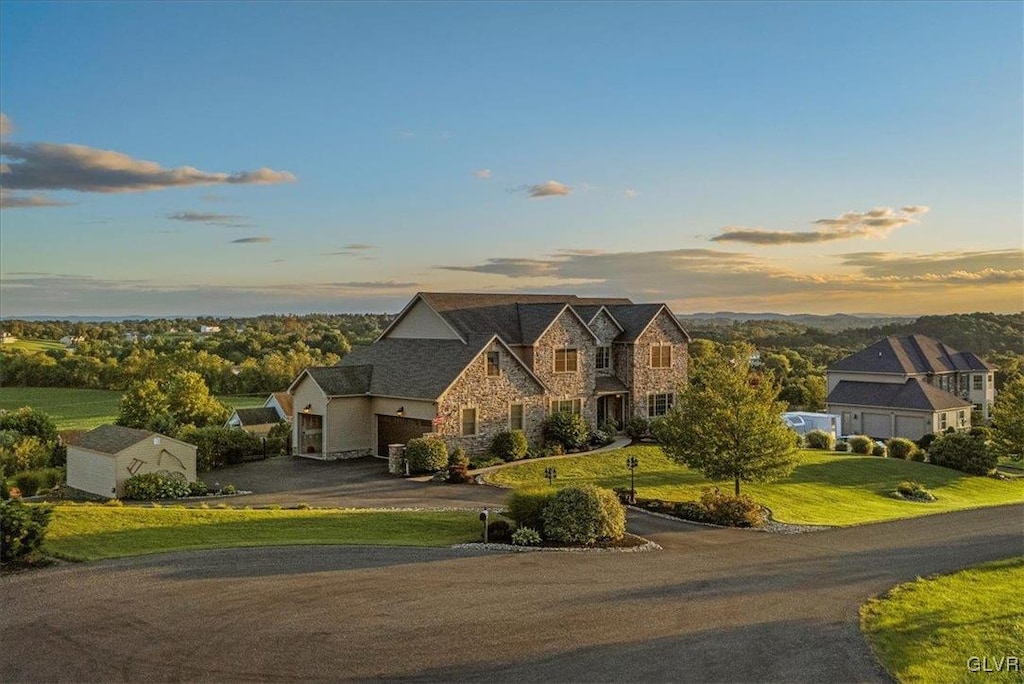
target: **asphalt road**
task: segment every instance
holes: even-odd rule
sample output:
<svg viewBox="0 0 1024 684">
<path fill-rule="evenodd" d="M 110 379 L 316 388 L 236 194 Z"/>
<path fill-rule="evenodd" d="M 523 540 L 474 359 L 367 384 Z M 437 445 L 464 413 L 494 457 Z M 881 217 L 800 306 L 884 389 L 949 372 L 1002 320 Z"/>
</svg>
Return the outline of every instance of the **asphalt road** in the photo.
<svg viewBox="0 0 1024 684">
<path fill-rule="evenodd" d="M 666 550 L 652 553 L 500 553 L 443 549 L 398 549 L 339 547 L 265 548 L 170 554 L 40 570 L 0 578 L 0 679 L 5 681 L 326 680 L 399 679 L 521 681 L 790 681 L 841 682 L 886 680 L 858 630 L 858 607 L 870 597 L 906 580 L 1024 553 L 1024 506 L 1016 505 L 792 536 L 701 527 L 635 514 L 630 527 L 660 543 Z"/>
</svg>

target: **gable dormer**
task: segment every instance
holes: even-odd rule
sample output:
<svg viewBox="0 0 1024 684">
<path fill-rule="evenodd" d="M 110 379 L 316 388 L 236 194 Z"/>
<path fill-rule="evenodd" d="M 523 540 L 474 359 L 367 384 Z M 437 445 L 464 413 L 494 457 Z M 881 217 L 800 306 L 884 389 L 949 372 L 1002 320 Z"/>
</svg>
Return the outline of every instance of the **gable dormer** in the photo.
<svg viewBox="0 0 1024 684">
<path fill-rule="evenodd" d="M 418 294 L 405 308 L 378 339 L 391 338 L 422 339 L 447 339 L 465 341 L 438 312 L 434 309 Z"/>
</svg>

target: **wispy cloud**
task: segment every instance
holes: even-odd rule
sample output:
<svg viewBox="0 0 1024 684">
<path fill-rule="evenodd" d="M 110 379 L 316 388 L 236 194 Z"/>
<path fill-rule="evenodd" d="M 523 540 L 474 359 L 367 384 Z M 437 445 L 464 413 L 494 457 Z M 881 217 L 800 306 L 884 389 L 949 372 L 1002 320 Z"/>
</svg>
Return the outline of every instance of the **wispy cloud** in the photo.
<svg viewBox="0 0 1024 684">
<path fill-rule="evenodd" d="M 549 197 L 565 196 L 571 194 L 572 189 L 566 185 L 556 180 L 549 180 L 543 183 L 530 185 L 521 185 L 510 192 L 525 192 L 529 198 L 533 199 Z"/>
<path fill-rule="evenodd" d="M 11 134 L 14 129 L 13 124 L 9 117 L 4 113 L 0 111 L 0 136 L 6 136 Z"/>
<path fill-rule="evenodd" d="M 639 193 L 635 189 L 627 188 L 623 190 L 624 196 L 629 199 L 632 199 L 637 197 Z"/>
<path fill-rule="evenodd" d="M 1009 274 L 1020 273 L 1024 268 L 1024 249 L 1005 249 L 978 251 L 950 251 L 930 253 L 858 252 L 843 254 L 840 258 L 843 265 L 857 268 L 866 276 L 877 278 L 905 277 L 934 279 L 945 274 L 964 273 L 987 273 L 991 277 L 998 277 L 997 273 Z"/>
<path fill-rule="evenodd" d="M 10 160 L 3 175 L 3 185 L 10 189 L 72 190 L 82 192 L 111 193 L 136 192 L 178 187 L 220 184 L 273 184 L 295 182 L 297 177 L 286 171 L 277 171 L 267 168 L 229 173 L 204 171 L 191 167 L 164 168 L 155 162 L 135 159 L 120 152 L 93 148 L 82 145 L 40 142 L 23 144 L 5 144 L 2 155 Z"/>
<path fill-rule="evenodd" d="M 418 287 L 420 283 L 414 282 L 380 281 L 348 281 L 346 282 L 328 283 L 327 286 L 344 288 L 349 289 L 372 289 L 376 290 L 387 289 L 406 289 Z"/>
<path fill-rule="evenodd" d="M 167 219 L 178 221 L 232 227 L 246 227 L 244 220 L 248 217 L 237 215 L 224 214 L 213 212 L 180 211 L 165 215 Z"/>
<path fill-rule="evenodd" d="M 371 259 L 371 257 L 362 256 L 362 253 L 368 250 L 375 249 L 375 246 L 363 243 L 353 243 L 343 246 L 340 250 L 330 252 L 322 253 L 321 256 L 359 256 L 364 259 Z"/>
<path fill-rule="evenodd" d="M 341 249 L 348 250 L 368 250 L 376 248 L 372 245 L 363 243 L 351 243 L 346 245 Z"/>
<path fill-rule="evenodd" d="M 479 169 L 474 172 L 475 177 L 482 179 L 489 179 L 492 175 L 492 170 L 485 168 L 483 169 Z"/>
<path fill-rule="evenodd" d="M 245 237 L 236 239 L 229 241 L 233 244 L 244 244 L 267 243 L 272 242 L 273 238 L 265 236 L 254 236 L 250 237 Z"/>
<path fill-rule="evenodd" d="M 720 234 L 709 238 L 714 242 L 731 241 L 759 245 L 809 244 L 861 238 L 883 239 L 897 228 L 917 222 L 919 216 L 928 211 L 928 207 L 917 205 L 908 205 L 897 210 L 887 207 L 877 208 L 863 212 L 847 212 L 835 218 L 822 218 L 812 222 L 822 228 L 811 231 L 785 231 L 737 226 L 726 227 Z"/>
<path fill-rule="evenodd" d="M 57 200 L 43 194 L 36 194 L 30 195 L 22 193 L 12 193 L 3 188 L 0 188 L 0 208 L 6 209 L 15 208 L 29 208 L 52 207 L 67 206 L 73 203 Z"/>
</svg>

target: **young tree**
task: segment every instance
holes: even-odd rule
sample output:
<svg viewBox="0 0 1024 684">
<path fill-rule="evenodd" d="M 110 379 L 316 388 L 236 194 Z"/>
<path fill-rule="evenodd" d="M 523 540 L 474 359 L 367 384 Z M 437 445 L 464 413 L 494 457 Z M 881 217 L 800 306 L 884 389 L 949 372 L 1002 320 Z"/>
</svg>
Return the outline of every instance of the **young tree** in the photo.
<svg viewBox="0 0 1024 684">
<path fill-rule="evenodd" d="M 156 418 L 167 413 L 169 409 L 167 397 L 156 381 L 151 379 L 146 379 L 130 385 L 120 401 L 119 406 L 119 413 L 116 423 L 123 426 L 148 430 Z"/>
<path fill-rule="evenodd" d="M 777 401 L 778 388 L 771 376 L 753 374 L 748 363 L 753 349 L 741 344 L 703 356 L 692 368 L 691 383 L 679 391 L 675 405 L 659 424 L 657 435 L 670 458 L 700 471 L 710 480 L 732 479 L 738 496 L 741 482 L 769 482 L 789 474 L 796 465 L 795 437 L 780 416 L 786 409 L 785 402 Z"/>
<path fill-rule="evenodd" d="M 181 371 L 172 376 L 166 385 L 166 394 L 170 412 L 174 417 L 179 426 L 192 425 L 199 427 L 224 424 L 230 414 L 230 410 L 222 403 L 210 394 L 207 384 L 199 373 L 192 371 Z"/>
<path fill-rule="evenodd" d="M 1015 460 L 1021 460 L 1024 456 L 1024 376 L 1017 376 L 999 391 L 992 409 L 993 448 L 998 455 Z"/>
</svg>

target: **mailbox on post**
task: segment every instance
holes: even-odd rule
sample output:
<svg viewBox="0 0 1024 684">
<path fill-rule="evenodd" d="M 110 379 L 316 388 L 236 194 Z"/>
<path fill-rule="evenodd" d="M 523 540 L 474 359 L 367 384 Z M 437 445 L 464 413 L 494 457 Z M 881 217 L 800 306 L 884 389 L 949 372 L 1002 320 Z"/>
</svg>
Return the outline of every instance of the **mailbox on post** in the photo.
<svg viewBox="0 0 1024 684">
<path fill-rule="evenodd" d="M 483 542 L 488 544 L 488 532 L 489 510 L 485 507 L 481 513 L 480 512 L 479 518 L 483 525 Z"/>
</svg>

